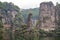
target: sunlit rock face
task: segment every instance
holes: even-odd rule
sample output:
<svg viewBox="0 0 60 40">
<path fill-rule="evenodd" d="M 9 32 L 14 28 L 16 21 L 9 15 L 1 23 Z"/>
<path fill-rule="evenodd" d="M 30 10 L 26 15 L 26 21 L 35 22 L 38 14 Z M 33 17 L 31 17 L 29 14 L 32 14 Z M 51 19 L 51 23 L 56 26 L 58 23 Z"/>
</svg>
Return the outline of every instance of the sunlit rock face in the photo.
<svg viewBox="0 0 60 40">
<path fill-rule="evenodd" d="M 55 7 L 52 2 L 42 2 L 40 5 L 40 9 L 39 12 L 40 10 L 39 16 L 39 20 L 41 21 L 40 24 L 41 22 L 40 28 L 43 29 L 48 29 L 45 31 L 54 30 L 55 28 Z"/>
</svg>

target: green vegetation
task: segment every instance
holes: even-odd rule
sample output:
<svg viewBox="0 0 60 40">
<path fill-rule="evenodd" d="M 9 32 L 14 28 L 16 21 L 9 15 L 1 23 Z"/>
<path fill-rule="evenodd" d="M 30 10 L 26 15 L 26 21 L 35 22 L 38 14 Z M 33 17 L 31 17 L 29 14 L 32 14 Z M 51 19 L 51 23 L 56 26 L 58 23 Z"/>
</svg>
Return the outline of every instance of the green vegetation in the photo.
<svg viewBox="0 0 60 40">
<path fill-rule="evenodd" d="M 8 17 L 8 14 L 7 11 L 12 11 L 14 10 L 17 11 L 17 14 L 15 18 L 12 22 L 11 24 L 12 24 L 12 27 L 11 28 L 3 28 L 2 20 L 1 20 L 2 18 L 0 17 L 0 40 L 3 40 L 4 39 L 4 40 L 7 39 L 7 40 L 39 40 L 40 37 L 42 37 L 42 36 L 45 37 L 45 36 L 60 36 L 60 17 L 58 23 L 57 24 L 58 24 L 58 27 L 56 29 L 52 31 L 49 31 L 49 32 L 45 31 L 41 29 L 38 29 L 36 26 L 38 26 L 40 24 L 40 21 L 38 20 L 37 23 L 35 27 L 31 27 L 31 28 L 27 27 L 27 24 L 24 23 L 24 20 L 26 20 L 27 16 L 29 14 L 29 12 L 32 12 L 33 13 L 33 19 L 38 19 L 39 9 L 38 8 L 34 8 L 34 9 L 24 9 L 20 12 L 20 8 L 12 3 L 10 2 L 10 3 L 7 3 L 7 2 L 0 2 L 0 8 L 2 10 L 0 14 L 5 15 Z M 49 18 L 49 17 L 45 17 L 44 20 Z M 13 28 L 15 28 L 14 30 Z M 16 26 L 16 27 L 13 27 Z M 25 16 L 23 17 L 23 16 Z M 24 18 L 25 18 L 25 19 Z M 3 36 L 2 36 L 3 35 Z"/>
<path fill-rule="evenodd" d="M 20 8 L 12 3 L 10 2 L 11 3 L 5 2 L 0 2 L 0 12 L 1 16 L 0 14 L 1 17 L 2 14 L 4 18 L 5 17 L 9 18 L 9 20 L 6 21 L 8 22 L 10 20 L 10 24 L 13 24 L 11 26 L 13 27 L 9 28 L 4 28 L 2 22 L 2 18 L 0 17 L 0 39 L 0 40 L 4 39 L 2 40 L 14 40 L 15 38 L 14 39 L 15 36 L 13 30 L 13 28 L 16 28 L 13 26 L 20 27 L 24 20 L 24 19 L 20 12 Z M 10 11 L 16 11 L 17 13 L 17 14 L 14 20 L 11 19 L 11 14 L 8 13 L 8 11 L 12 12 Z M 2 35 L 3 35 L 3 36 L 2 37 Z"/>
<path fill-rule="evenodd" d="M 19 11 L 20 10 L 19 7 L 10 2 L 11 3 L 5 2 L 0 2 L 0 8 L 7 11 L 10 10 L 14 10 Z"/>
<path fill-rule="evenodd" d="M 33 19 L 38 19 L 39 13 L 39 8 L 36 8 L 32 9 L 22 9 L 21 12 L 23 16 L 25 21 L 27 20 L 29 12 L 30 14 L 30 11 L 33 15 Z"/>
<path fill-rule="evenodd" d="M 0 40 L 3 40 L 3 35 L 2 37 L 3 31 L 3 27 L 2 22 L 0 17 Z"/>
</svg>

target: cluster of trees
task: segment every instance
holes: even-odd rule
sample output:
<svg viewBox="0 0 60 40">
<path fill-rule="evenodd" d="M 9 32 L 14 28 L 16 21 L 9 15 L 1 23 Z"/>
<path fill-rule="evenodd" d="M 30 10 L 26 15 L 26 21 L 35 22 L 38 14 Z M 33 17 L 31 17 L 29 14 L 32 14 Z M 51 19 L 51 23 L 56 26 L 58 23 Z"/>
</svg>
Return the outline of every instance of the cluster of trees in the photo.
<svg viewBox="0 0 60 40">
<path fill-rule="evenodd" d="M 12 25 L 14 25 L 16 26 L 15 30 L 11 29 L 13 28 L 4 29 L 3 26 L 1 18 L 0 19 L 0 40 L 3 40 L 4 39 L 3 35 L 4 36 L 6 36 L 8 35 L 8 39 L 7 37 L 4 38 L 6 39 L 9 40 L 39 40 L 39 37 L 42 36 L 53 36 L 58 35 L 56 36 L 60 35 L 60 27 L 57 28 L 56 30 L 48 32 L 45 31 L 40 29 L 38 31 L 38 28 L 34 27 L 32 27 L 29 31 L 29 29 L 26 24 L 23 23 L 24 19 L 22 15 L 21 16 L 20 8 L 12 3 L 10 2 L 11 3 L 4 2 L 0 2 L 0 8 L 2 11 L 2 13 L 6 14 L 4 15 L 8 14 L 7 11 L 9 10 L 10 11 L 14 10 L 18 12 L 18 14 L 17 14 L 15 19 Z M 59 25 L 60 25 L 60 20 L 58 24 Z M 39 22 L 39 20 L 37 24 L 38 26 Z M 4 9 L 5 12 L 3 12 Z M 14 26 L 12 26 L 12 27 L 13 27 Z"/>
<path fill-rule="evenodd" d="M 17 13 L 17 14 L 14 20 L 12 20 L 14 21 L 10 23 L 13 24 L 11 26 L 13 27 L 10 28 L 5 28 L 3 27 L 2 18 L 0 17 L 0 40 L 14 40 L 15 35 L 13 34 L 17 33 L 13 31 L 13 28 L 15 25 L 16 27 L 15 31 L 17 28 L 20 28 L 23 21 L 23 17 L 20 12 L 20 8 L 12 3 L 10 2 L 11 3 L 5 2 L 0 2 L 0 13 L 1 15 L 0 16 L 2 15 L 6 15 L 2 17 L 8 17 L 9 19 L 9 17 L 8 13 L 9 15 L 8 11 L 16 11 Z M 10 20 L 12 21 L 11 18 Z M 8 19 L 8 21 L 9 21 L 9 20 Z M 20 32 L 20 31 L 19 30 L 19 32 Z"/>
<path fill-rule="evenodd" d="M 26 24 L 22 25 L 21 26 L 21 27 L 15 31 L 15 40 L 38 40 L 39 38 L 38 34 L 38 30 L 37 30 L 35 26 L 35 28 L 31 28 L 31 30 L 29 30 Z"/>
<path fill-rule="evenodd" d="M 5 2 L 0 2 L 0 9 L 6 10 L 6 11 L 10 10 L 14 10 L 19 11 L 21 9 L 19 7 L 10 2 L 11 3 Z"/>
<path fill-rule="evenodd" d="M 4 39 L 3 38 L 2 33 L 3 35 L 3 31 L 2 20 L 0 20 L 0 40 Z M 1 18 L 0 17 L 0 19 L 1 19 Z"/>
</svg>

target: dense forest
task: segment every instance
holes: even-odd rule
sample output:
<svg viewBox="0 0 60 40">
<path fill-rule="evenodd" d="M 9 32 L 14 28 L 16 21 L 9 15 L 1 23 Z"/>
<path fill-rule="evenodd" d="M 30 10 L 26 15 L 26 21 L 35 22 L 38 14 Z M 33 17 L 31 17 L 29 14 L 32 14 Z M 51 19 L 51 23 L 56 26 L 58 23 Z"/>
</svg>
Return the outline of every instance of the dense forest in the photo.
<svg viewBox="0 0 60 40">
<path fill-rule="evenodd" d="M 5 2 L 0 2 L 0 15 L 1 13 L 0 18 L 0 40 L 39 40 L 41 38 L 39 37 L 45 36 L 43 37 L 48 36 L 60 36 L 60 21 L 59 19 L 57 24 L 59 25 L 55 30 L 51 31 L 48 32 L 41 29 L 39 29 L 35 26 L 33 27 L 29 30 L 27 25 L 28 24 L 24 23 L 24 19 L 25 20 L 28 18 L 24 16 L 28 16 L 29 12 L 33 13 L 33 19 L 38 19 L 39 11 L 39 9 L 38 8 L 32 9 L 28 9 L 24 10 L 24 8 L 21 12 L 20 9 L 20 8 L 12 3 L 10 2 L 11 3 Z M 9 18 L 10 18 L 10 23 L 11 25 L 11 27 L 6 28 L 3 26 L 2 17 L 1 15 L 4 15 L 3 17 L 5 18 L 5 14 L 7 18 Z M 13 10 L 17 12 L 17 14 L 13 20 L 11 19 L 12 17 L 11 18 L 10 17 L 8 14 L 9 14 L 8 11 L 13 11 Z M 41 21 L 37 21 L 37 22 L 36 26 L 39 22 Z M 5 24 L 7 24 L 6 22 Z M 60 5 L 59 4 L 59 6 L 60 6 Z M 36 15 L 36 13 L 37 13 L 37 14 Z M 60 14 L 59 13 L 59 15 L 60 15 Z M 14 28 L 15 28 L 15 29 L 14 30 Z"/>
</svg>

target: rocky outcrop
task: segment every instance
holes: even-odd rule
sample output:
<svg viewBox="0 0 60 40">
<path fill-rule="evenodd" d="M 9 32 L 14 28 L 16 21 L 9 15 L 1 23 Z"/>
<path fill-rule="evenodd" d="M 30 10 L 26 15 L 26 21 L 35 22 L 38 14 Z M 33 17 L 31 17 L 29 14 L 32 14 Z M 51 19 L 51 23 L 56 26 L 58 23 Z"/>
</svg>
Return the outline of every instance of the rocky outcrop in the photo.
<svg viewBox="0 0 60 40">
<path fill-rule="evenodd" d="M 58 2 L 55 7 L 56 11 L 55 14 L 56 12 L 56 21 L 57 27 L 55 28 L 60 28 L 59 25 L 60 27 L 60 4 Z"/>
<path fill-rule="evenodd" d="M 41 23 L 40 28 L 46 30 L 47 31 L 56 29 L 55 28 L 55 7 L 52 2 L 42 2 L 40 5 L 40 10 L 38 11 L 40 11 L 39 15 L 40 23 Z"/>
<path fill-rule="evenodd" d="M 27 23 L 27 25 L 29 28 L 32 27 L 32 13 L 29 13 Z"/>
<path fill-rule="evenodd" d="M 3 15 L 2 22 L 4 26 L 7 25 L 9 27 L 8 25 L 12 25 L 12 24 L 15 19 L 16 14 L 17 16 L 17 11 L 13 11 L 15 10 L 11 11 L 7 11 L 7 13 L 5 14 L 1 14 Z"/>
</svg>

